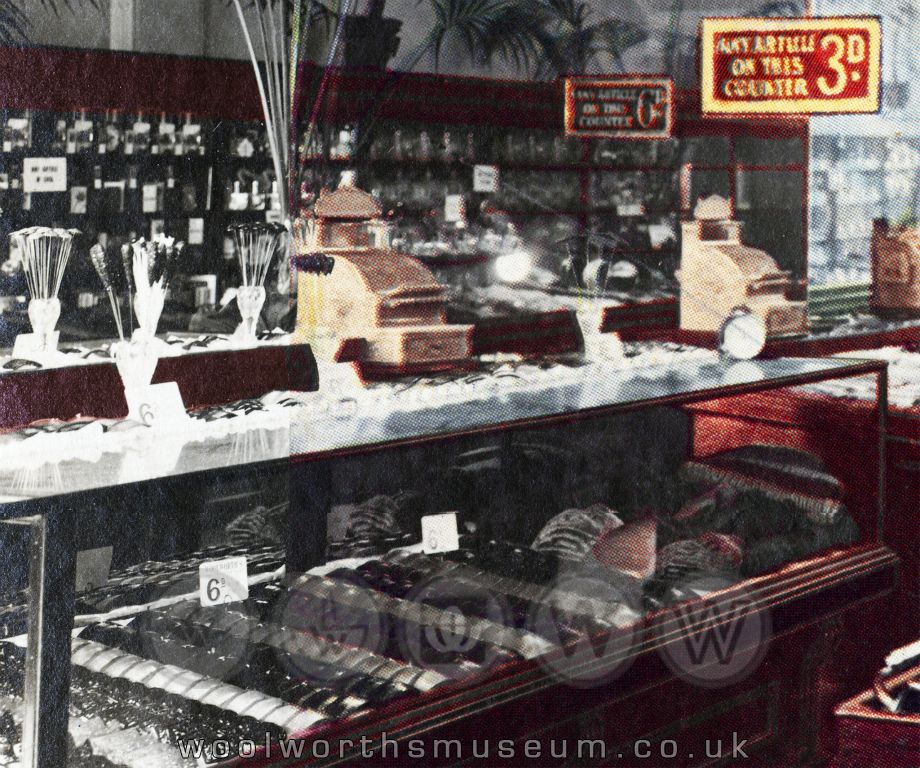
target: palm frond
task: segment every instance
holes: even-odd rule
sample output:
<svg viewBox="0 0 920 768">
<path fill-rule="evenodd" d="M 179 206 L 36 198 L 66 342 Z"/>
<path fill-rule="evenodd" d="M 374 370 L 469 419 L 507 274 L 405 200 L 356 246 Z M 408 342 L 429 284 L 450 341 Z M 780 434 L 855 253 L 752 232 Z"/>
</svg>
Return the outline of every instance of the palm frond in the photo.
<svg viewBox="0 0 920 768">
<path fill-rule="evenodd" d="M 605 60 L 612 59 L 618 68 L 623 69 L 622 55 L 629 48 L 642 43 L 649 37 L 641 20 L 642 12 L 631 4 L 629 8 L 624 7 L 622 18 L 607 18 L 594 22 L 595 13 L 586 2 L 579 0 L 541 0 L 544 22 L 552 35 L 552 44 L 545 48 L 544 57 L 538 69 L 539 76 L 546 77 L 585 73 L 593 67 L 606 69 Z"/>
<path fill-rule="evenodd" d="M 788 17 L 800 15 L 804 12 L 804 3 L 793 0 L 779 0 L 764 3 L 751 11 L 749 15 L 753 17 Z"/>
<path fill-rule="evenodd" d="M 0 0 L 0 44 L 7 45 L 22 45 L 30 42 L 29 31 L 31 24 L 29 17 L 22 9 L 20 0 Z M 65 8 L 72 12 L 86 5 L 99 9 L 100 0 L 38 0 L 42 8 L 59 16 L 61 9 Z"/>
</svg>

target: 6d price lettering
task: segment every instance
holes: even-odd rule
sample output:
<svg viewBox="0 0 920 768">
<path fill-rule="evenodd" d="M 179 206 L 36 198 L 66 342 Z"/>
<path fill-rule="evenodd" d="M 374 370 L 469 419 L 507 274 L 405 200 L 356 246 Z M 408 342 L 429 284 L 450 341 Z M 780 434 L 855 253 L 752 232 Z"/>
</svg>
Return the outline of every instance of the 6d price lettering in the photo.
<svg viewBox="0 0 920 768">
<path fill-rule="evenodd" d="M 214 602 L 219 602 L 222 594 L 222 590 L 226 587 L 226 579 L 222 578 L 220 579 L 214 578 L 209 580 L 206 588 L 208 599 Z"/>
<path fill-rule="evenodd" d="M 248 586 L 247 562 L 245 557 L 241 556 L 218 561 L 204 562 L 199 567 L 199 595 L 201 606 L 206 607 L 230 603 L 245 600 L 249 597 Z"/>
</svg>

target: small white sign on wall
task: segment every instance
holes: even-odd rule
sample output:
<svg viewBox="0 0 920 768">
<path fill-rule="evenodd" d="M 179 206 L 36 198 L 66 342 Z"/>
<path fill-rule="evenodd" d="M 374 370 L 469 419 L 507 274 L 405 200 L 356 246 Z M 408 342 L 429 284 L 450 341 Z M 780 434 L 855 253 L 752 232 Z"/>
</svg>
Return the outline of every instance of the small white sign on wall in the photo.
<svg viewBox="0 0 920 768">
<path fill-rule="evenodd" d="M 56 192 L 67 192 L 67 159 L 63 157 L 55 157 L 53 158 L 25 158 L 23 168 L 23 190 L 27 193 Z"/>
<path fill-rule="evenodd" d="M 492 165 L 475 165 L 473 171 L 473 186 L 474 192 L 485 193 L 494 193 L 498 192 L 499 186 L 499 167 Z"/>
</svg>

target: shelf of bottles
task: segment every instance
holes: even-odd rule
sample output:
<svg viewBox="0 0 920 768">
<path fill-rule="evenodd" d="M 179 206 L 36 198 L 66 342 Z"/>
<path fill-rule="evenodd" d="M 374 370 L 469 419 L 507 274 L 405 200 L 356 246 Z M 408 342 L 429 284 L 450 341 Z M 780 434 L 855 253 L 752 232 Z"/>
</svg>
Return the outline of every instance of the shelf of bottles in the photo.
<svg viewBox="0 0 920 768">
<path fill-rule="evenodd" d="M 380 197 L 404 247 L 424 253 L 436 246 L 461 254 L 471 233 L 496 226 L 496 219 L 513 222 L 517 234 L 533 250 L 586 233 L 608 234 L 622 256 L 644 262 L 672 277 L 680 258 L 680 217 L 689 213 L 688 202 L 715 193 L 735 200 L 737 217 L 746 223 L 747 241 L 772 253 L 783 267 L 804 278 L 804 232 L 805 148 L 802 138 L 766 138 L 713 134 L 647 142 L 573 138 L 550 130 L 464 125 L 440 125 L 390 121 L 371 125 L 335 125 L 302 132 L 299 143 L 302 187 L 306 201 L 324 185 L 334 185 L 343 169 L 358 170 L 358 185 Z M 496 185 L 485 192 L 475 182 L 476 166 L 495 166 Z"/>
<path fill-rule="evenodd" d="M 78 253 L 85 254 L 93 243 L 116 249 L 124 242 L 140 237 L 149 238 L 162 232 L 186 243 L 181 272 L 188 276 L 215 275 L 218 291 L 232 269 L 233 255 L 223 242 L 227 225 L 238 221 L 280 219 L 278 190 L 262 124 L 203 120 L 190 115 L 23 111 L 0 111 L 0 133 L 3 151 L 0 157 L 0 265 L 0 301 L 13 326 L 26 286 L 9 249 L 8 232 L 25 227 L 41 225 L 75 228 L 83 235 Z M 74 258 L 62 288 L 66 311 L 94 310 L 105 297 L 88 259 Z M 63 191 L 26 193 L 23 174 L 28 158 L 66 158 L 66 187 Z M 179 324 L 168 330 L 184 330 L 186 315 L 204 303 L 214 303 L 220 296 L 213 288 L 201 292 L 199 282 L 177 280 L 173 298 L 187 309 L 179 314 Z M 115 330 L 96 326 L 90 317 L 73 324 L 91 334 Z"/>
</svg>

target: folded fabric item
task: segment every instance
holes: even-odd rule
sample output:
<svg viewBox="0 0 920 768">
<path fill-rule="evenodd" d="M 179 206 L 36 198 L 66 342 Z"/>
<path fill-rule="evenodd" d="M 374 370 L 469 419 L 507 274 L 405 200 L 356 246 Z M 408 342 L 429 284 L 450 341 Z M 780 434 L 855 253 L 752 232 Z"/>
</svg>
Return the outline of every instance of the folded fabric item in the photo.
<svg viewBox="0 0 920 768">
<path fill-rule="evenodd" d="M 674 583 L 706 574 L 733 574 L 738 571 L 742 560 L 742 544 L 738 537 L 724 534 L 708 533 L 698 538 L 679 541 L 669 544 L 658 551 L 655 573 L 656 579 Z"/>
<path fill-rule="evenodd" d="M 397 520 L 400 509 L 398 503 L 394 498 L 384 495 L 377 495 L 361 503 L 354 511 L 348 523 L 348 532 L 352 537 L 362 539 L 371 539 L 377 537 L 393 536 L 402 532 Z"/>
<path fill-rule="evenodd" d="M 281 727 L 289 734 L 298 733 L 325 719 L 321 713 L 292 706 L 278 699 L 253 691 L 247 691 L 177 667 L 125 653 L 94 642 L 75 638 L 72 642 L 72 663 L 97 673 L 138 683 L 152 689 L 161 689 L 188 699 L 226 709 L 237 715 L 245 716 Z"/>
<path fill-rule="evenodd" d="M 298 579 L 293 586 L 299 593 L 312 595 L 360 610 L 371 609 L 378 614 L 384 614 L 396 621 L 402 621 L 452 632 L 458 632 L 456 613 L 430 605 L 395 598 L 344 581 L 306 574 Z M 473 618 L 464 623 L 463 630 L 466 638 L 508 650 L 528 659 L 550 652 L 555 647 L 543 638 L 528 631 L 513 628 L 482 618 Z"/>
<path fill-rule="evenodd" d="M 680 470 L 681 479 L 685 480 L 727 485 L 740 490 L 756 490 L 772 500 L 792 503 L 804 512 L 813 515 L 818 519 L 832 520 L 842 513 L 843 506 L 839 498 L 813 496 L 798 490 L 794 490 L 794 486 L 779 485 L 774 482 L 750 475 L 743 468 L 728 468 L 710 463 L 708 458 L 705 462 L 693 461 L 685 463 Z"/>
<path fill-rule="evenodd" d="M 553 552 L 539 552 L 528 547 L 512 543 L 503 539 L 487 538 L 465 534 L 460 537 L 460 549 L 446 555 L 447 559 L 471 564 L 482 570 L 504 577 L 509 577 L 536 584 L 544 584 L 556 578 L 560 571 L 563 561 Z"/>
<path fill-rule="evenodd" d="M 592 550 L 595 559 L 606 567 L 620 572 L 641 581 L 650 578 L 655 573 L 658 523 L 654 517 L 649 516 L 630 522 L 620 527 L 606 531 L 599 537 Z"/>
<path fill-rule="evenodd" d="M 817 525 L 810 523 L 790 533 L 765 537 L 750 544 L 745 553 L 741 571 L 746 576 L 755 576 L 771 571 L 791 561 L 808 557 L 830 548 L 849 545 L 859 540 L 860 534 L 857 524 L 847 514 L 832 525 Z"/>
<path fill-rule="evenodd" d="M 274 517 L 263 507 L 259 507 L 253 510 L 241 514 L 228 523 L 225 529 L 228 541 L 234 546 L 241 547 L 271 543 L 280 544 L 282 540 L 281 533 L 275 524 Z"/>
<path fill-rule="evenodd" d="M 417 542 L 417 537 L 409 533 L 401 533 L 396 535 L 373 538 L 348 538 L 328 543 L 326 555 L 328 561 L 379 555 L 385 553 L 392 549 L 407 546 Z"/>
<path fill-rule="evenodd" d="M 737 515 L 737 508 L 735 504 L 740 492 L 727 483 L 713 486 L 685 501 L 677 512 L 661 526 L 660 539 L 669 544 L 669 539 L 693 538 L 708 531 L 712 531 L 729 533 L 733 532 Z"/>
<path fill-rule="evenodd" d="M 553 552 L 563 559 L 576 561 L 580 561 L 591 555 L 594 546 L 601 534 L 622 527 L 623 522 L 614 511 L 602 504 L 596 504 L 584 509 L 569 509 L 553 517 L 543 528 L 532 543 L 531 548 L 535 550 Z"/>
<path fill-rule="evenodd" d="M 383 553 L 395 547 L 405 546 L 418 540 L 417 536 L 408 531 L 401 521 L 410 494 L 400 494 L 395 497 L 380 495 L 369 498 L 352 508 L 345 524 L 344 538 L 327 543 L 327 559 L 337 559 L 371 556 Z"/>
<path fill-rule="evenodd" d="M 842 497 L 845 489 L 840 481 L 829 472 L 820 457 L 805 451 L 776 445 L 754 444 L 722 452 L 706 458 L 706 463 L 729 469 L 734 469 L 779 485 L 783 485 L 808 495 L 835 498 Z"/>
<path fill-rule="evenodd" d="M 603 627 L 623 626 L 636 620 L 639 616 L 632 606 L 639 606 L 640 591 L 638 585 L 624 580 L 613 580 L 618 592 L 625 600 L 612 604 L 607 598 L 610 593 L 597 597 L 580 591 L 576 594 L 566 587 L 565 580 L 555 588 L 534 584 L 510 577 L 492 574 L 469 565 L 418 554 L 400 553 L 394 555 L 395 561 L 416 569 L 429 577 L 447 577 L 453 582 L 460 582 L 531 605 L 545 603 L 550 597 L 555 608 L 572 615 L 589 617 Z M 584 570 L 575 570 L 568 575 L 571 579 L 570 585 L 581 587 L 590 586 L 591 581 L 610 583 L 609 573 L 601 569 L 596 571 Z"/>
</svg>

